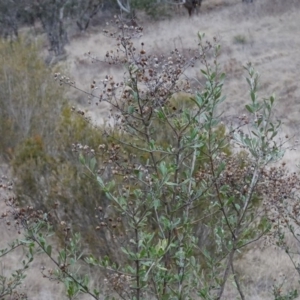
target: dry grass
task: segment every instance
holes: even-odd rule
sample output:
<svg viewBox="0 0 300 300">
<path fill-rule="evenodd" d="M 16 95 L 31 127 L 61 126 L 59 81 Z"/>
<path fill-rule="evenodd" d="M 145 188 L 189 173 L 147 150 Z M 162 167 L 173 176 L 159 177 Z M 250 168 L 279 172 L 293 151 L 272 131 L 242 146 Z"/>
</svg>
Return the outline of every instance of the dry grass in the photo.
<svg viewBox="0 0 300 300">
<path fill-rule="evenodd" d="M 148 50 L 153 53 L 164 53 L 176 47 L 184 51 L 190 48 L 195 49 L 197 45 L 197 31 L 205 32 L 207 37 L 211 39 L 215 36 L 219 39 L 222 46 L 222 52 L 220 62 L 228 78 L 224 90 L 229 100 L 224 108 L 228 116 L 242 112 L 244 103 L 247 99 L 247 87 L 244 77 L 243 65 L 250 60 L 261 74 L 261 95 L 269 95 L 274 92 L 280 100 L 277 106 L 277 115 L 284 120 L 289 129 L 293 132 L 298 128 L 298 112 L 300 108 L 300 90 L 296 83 L 300 74 L 300 37 L 297 33 L 300 21 L 299 3 L 295 0 L 284 1 L 274 0 L 256 0 L 252 5 L 245 5 L 239 0 L 205 0 L 203 5 L 201 14 L 190 19 L 185 15 L 181 15 L 169 20 L 144 24 L 144 36 L 140 41 L 144 42 Z M 83 54 L 90 51 L 102 59 L 108 49 L 112 49 L 115 43 L 113 39 L 105 37 L 99 29 L 99 33 L 84 36 L 71 42 L 67 49 L 69 54 L 68 59 L 71 74 L 75 77 L 77 85 L 87 89 L 93 79 L 100 80 L 107 74 L 112 74 L 118 79 L 122 79 L 122 71 L 95 62 L 91 63 Z M 105 113 L 107 106 L 93 109 L 93 117 L 99 121 Z M 76 94 L 75 99 L 83 106 L 87 106 L 88 101 L 85 96 Z M 189 77 L 197 77 L 196 68 L 194 73 L 188 73 Z M 241 38 L 243 42 L 235 42 Z"/>
<path fill-rule="evenodd" d="M 279 100 L 276 108 L 278 117 L 284 121 L 284 131 L 292 135 L 298 133 L 300 104 L 300 87 L 298 83 L 300 76 L 300 2 L 296 0 L 254 0 L 253 4 L 248 5 L 242 4 L 240 0 L 205 0 L 200 14 L 189 19 L 184 14 L 170 20 L 143 24 L 145 37 L 141 40 L 152 53 L 160 53 L 170 51 L 174 46 L 185 51 L 189 48 L 195 48 L 197 44 L 197 31 L 205 32 L 207 37 L 211 38 L 215 36 L 219 39 L 223 49 L 219 60 L 227 75 L 227 79 L 224 91 L 228 100 L 224 108 L 227 119 L 242 112 L 244 103 L 248 100 L 247 85 L 244 78 L 243 65 L 250 60 L 261 75 L 261 96 L 267 96 L 274 92 Z M 264 248 L 257 245 L 238 261 L 236 267 L 242 278 L 246 289 L 247 299 L 255 300 L 260 299 L 273 299 L 270 292 L 274 279 L 280 280 L 280 274 L 285 274 L 288 278 L 289 285 L 293 286 L 298 278 L 296 273 L 286 255 L 274 247 Z M 104 36 L 100 28 L 98 33 L 89 34 L 73 40 L 67 48 L 69 69 L 78 86 L 87 90 L 92 80 L 100 80 L 107 74 L 112 74 L 118 79 L 122 79 L 122 72 L 111 67 L 89 62 L 84 53 L 90 51 L 102 59 L 107 50 L 114 47 L 115 41 Z M 55 284 L 51 285 L 40 278 L 39 266 L 43 262 L 37 261 L 31 271 L 25 284 L 29 299 L 62 299 L 62 287 Z M 103 105 L 97 108 L 88 106 L 88 99 L 83 95 L 74 94 L 71 95 L 75 101 L 90 111 L 90 115 L 97 123 L 101 123 L 107 111 L 107 106 Z M 295 152 L 289 152 L 286 159 L 291 168 L 295 169 L 295 161 L 299 159 L 299 154 Z M 227 287 L 227 294 L 226 299 L 236 299 L 233 286 L 229 283 Z M 0 240 L 6 243 L 11 233 L 1 229 L 0 234 Z M 21 256 L 15 256 L 7 265 L 19 260 Z M 186 74 L 191 77 L 196 77 L 200 76 L 196 73 Z"/>
<path fill-rule="evenodd" d="M 279 285 L 284 282 L 283 291 L 284 292 L 299 288 L 299 276 L 287 255 L 282 250 L 277 248 L 274 246 L 265 247 L 252 245 L 243 257 L 235 261 L 235 268 L 240 277 L 245 295 L 247 300 L 261 300 L 259 299 L 270 300 L 275 298 L 272 295 L 272 289 L 274 285 Z M 239 299 L 233 278 L 231 277 L 227 284 L 224 300 Z"/>
</svg>

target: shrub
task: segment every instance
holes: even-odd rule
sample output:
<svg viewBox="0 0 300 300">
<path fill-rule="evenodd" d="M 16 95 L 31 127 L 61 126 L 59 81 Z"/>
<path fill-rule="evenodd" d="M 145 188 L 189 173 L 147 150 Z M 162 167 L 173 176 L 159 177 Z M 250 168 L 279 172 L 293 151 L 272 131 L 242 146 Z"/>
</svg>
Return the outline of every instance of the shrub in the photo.
<svg viewBox="0 0 300 300">
<path fill-rule="evenodd" d="M 284 152 L 281 144 L 276 140 L 281 123 L 273 120 L 272 110 L 275 100 L 273 96 L 260 100 L 257 94 L 258 86 L 258 75 L 249 63 L 246 67 L 251 100 L 246 106 L 247 114 L 241 116 L 235 128 L 222 123 L 218 108 L 225 99 L 222 93 L 225 76 L 219 72 L 218 57 L 221 50 L 215 39 L 213 43 L 206 41 L 204 35 L 198 34 L 200 54 L 192 58 L 186 58 L 176 49 L 168 57 L 147 55 L 144 43 L 137 45 L 132 38 L 141 33 L 142 29 L 129 27 L 116 20 L 121 32 L 116 34 L 118 51 L 107 53 L 108 63 L 124 65 L 126 72 L 123 82 L 115 82 L 113 76 L 107 76 L 100 83 L 91 82 L 92 92 L 88 95 L 97 102 L 104 101 L 111 105 L 110 122 L 99 128 L 94 128 L 80 115 L 71 113 L 68 107 L 63 110 L 53 132 L 55 144 L 51 145 L 44 142 L 45 137 L 37 133 L 25 140 L 16 153 L 14 163 L 22 179 L 31 179 L 36 189 L 26 190 L 25 186 L 20 186 L 19 197 L 31 198 L 37 207 L 39 201 L 48 213 L 26 207 L 15 218 L 24 227 L 27 240 L 34 243 L 57 266 L 46 277 L 64 282 L 68 298 L 73 299 L 83 292 L 96 300 L 106 294 L 107 299 L 145 299 L 222 299 L 231 274 L 239 296 L 245 300 L 243 284 L 235 270 L 235 258 L 249 245 L 272 232 L 269 207 L 294 194 L 293 177 L 282 177 L 282 168 L 268 166 L 281 159 Z M 185 69 L 194 66 L 197 59 L 202 63 L 201 72 L 206 85 L 194 91 L 184 77 Z M 77 270 L 82 261 L 107 277 L 102 287 L 95 286 L 88 275 Z M 48 234 L 51 228 L 61 237 L 61 246 L 56 257 L 48 238 Z M 78 229 L 95 254 L 82 254 Z M 77 88 L 66 76 L 56 73 L 55 78 L 62 84 Z M 78 155 L 81 167 L 76 162 L 74 154 Z M 71 142 L 73 151 L 68 148 Z M 295 293 L 286 296 L 294 297 Z"/>
<path fill-rule="evenodd" d="M 247 39 L 246 36 L 242 35 L 237 35 L 235 36 L 234 37 L 234 43 L 239 44 L 245 44 L 247 43 Z"/>
<path fill-rule="evenodd" d="M 124 64 L 127 71 L 123 82 L 115 82 L 113 78 L 108 76 L 100 83 L 93 82 L 91 97 L 98 101 L 107 101 L 113 108 L 111 116 L 115 126 L 105 126 L 98 130 L 106 135 L 99 147 L 78 143 L 74 144 L 74 150 L 79 153 L 79 160 L 85 166 L 93 185 L 100 187 L 99 193 L 106 196 L 92 203 L 92 207 L 98 206 L 94 230 L 99 233 L 98 248 L 103 247 L 103 239 L 113 252 L 99 257 L 92 255 L 85 256 L 85 262 L 101 270 L 106 277 L 106 285 L 99 289 L 91 284 L 87 274 L 74 273 L 74 268 L 81 257 L 78 253 L 78 237 L 65 222 L 61 223 L 62 234 L 65 238 L 57 259 L 51 253 L 51 247 L 37 230 L 31 230 L 30 223 L 25 226 L 31 239 L 53 260 L 57 267 L 53 276 L 66 284 L 69 298 L 85 293 L 98 300 L 101 293 L 107 292 L 107 298 L 114 299 L 116 293 L 123 299 L 194 299 L 198 296 L 203 299 L 221 299 L 230 274 L 232 273 L 239 296 L 245 300 L 242 283 L 234 268 L 235 257 L 247 246 L 265 236 L 270 230 L 271 224 L 268 220 L 268 207 L 262 205 L 271 185 L 276 183 L 280 169 L 267 167 L 282 158 L 283 150 L 275 140 L 281 123 L 272 121 L 273 96 L 267 99 L 259 100 L 257 93 L 258 75 L 250 64 L 246 66 L 251 101 L 246 107 L 248 114 L 240 117 L 237 128 L 222 125 L 217 110 L 219 106 L 225 99 L 222 94 L 224 75 L 219 73 L 218 57 L 220 48 L 218 44 L 204 41 L 204 35 L 199 34 L 200 56 L 192 59 L 186 59 L 175 49 L 168 58 L 147 55 L 143 42 L 139 47 L 129 38 L 140 32 L 141 28 L 130 28 L 121 24 L 121 35 L 116 35 L 119 42 L 118 56 L 108 54 L 112 64 Z M 188 83 L 184 84 L 183 77 L 186 68 L 194 66 L 196 58 L 204 64 L 201 71 L 206 83 L 202 90 L 192 91 Z M 66 77 L 56 73 L 56 78 L 63 84 L 74 86 Z M 279 201 L 280 194 L 270 194 L 268 201 Z M 38 226 L 47 225 L 45 218 L 37 221 Z M 62 208 L 67 207 L 64 201 L 59 201 Z M 93 218 L 91 213 L 82 217 Z M 70 220 L 74 220 L 75 211 Z"/>
<path fill-rule="evenodd" d="M 57 68 L 52 70 L 47 67 L 39 56 L 40 47 L 23 39 L 10 43 L 0 40 L 0 58 L 1 62 L 0 79 L 0 140 L 1 138 L 0 148 L 2 153 L 6 153 L 6 158 L 12 158 L 16 146 L 29 137 L 40 136 L 45 145 L 53 138 L 48 133 L 53 132 L 57 117 L 60 110 L 65 101 L 62 96 L 62 90 L 58 90 L 54 85 L 51 75 Z"/>
</svg>

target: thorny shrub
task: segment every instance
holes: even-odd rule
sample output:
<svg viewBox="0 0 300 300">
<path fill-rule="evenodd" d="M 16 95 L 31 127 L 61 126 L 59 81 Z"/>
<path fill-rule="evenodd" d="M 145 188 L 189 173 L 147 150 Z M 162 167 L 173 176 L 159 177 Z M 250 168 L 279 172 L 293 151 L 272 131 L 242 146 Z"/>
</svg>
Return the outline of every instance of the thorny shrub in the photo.
<svg viewBox="0 0 300 300">
<path fill-rule="evenodd" d="M 235 270 L 235 259 L 247 246 L 275 232 L 272 223 L 283 215 L 279 209 L 283 201 L 293 196 L 299 184 L 296 175 L 284 175 L 284 168 L 270 165 L 280 160 L 284 153 L 283 142 L 278 136 L 281 122 L 274 120 L 272 110 L 275 100 L 273 96 L 260 100 L 257 94 L 258 86 L 258 75 L 249 63 L 246 67 L 250 92 L 250 102 L 246 107 L 247 113 L 237 118 L 235 128 L 222 123 L 218 108 L 225 99 L 222 94 L 224 75 L 220 71 L 218 60 L 220 49 L 215 38 L 213 43 L 206 42 L 203 34 L 199 34 L 199 53 L 187 59 L 176 49 L 168 56 L 154 56 L 147 53 L 145 45 L 134 39 L 142 34 L 142 27 L 126 26 L 120 19 L 116 18 L 117 31 L 109 34 L 117 40 L 117 51 L 108 51 L 103 63 L 124 66 L 126 71 L 122 82 L 116 82 L 113 77 L 108 75 L 101 81 L 91 83 L 91 91 L 84 91 L 94 103 L 107 102 L 112 108 L 107 124 L 98 130 L 108 139 L 96 148 L 80 144 L 73 144 L 73 151 L 78 152 L 80 161 L 85 166 L 90 180 L 97 183 L 106 197 L 105 201 L 99 200 L 95 218 L 99 224 L 93 229 L 106 238 L 114 252 L 106 256 L 83 255 L 80 251 L 80 237 L 73 233 L 70 225 L 59 219 L 59 213 L 39 214 L 40 218 L 31 223 L 31 214 L 25 208 L 16 218 L 24 226 L 28 241 L 33 241 L 56 265 L 56 270 L 49 270 L 47 277 L 65 282 L 68 297 L 72 299 L 82 292 L 97 300 L 105 293 L 108 299 L 191 299 L 222 299 L 229 276 L 233 275 L 237 291 L 241 299 L 245 299 L 243 284 Z M 97 287 L 92 284 L 88 275 L 77 271 L 76 266 L 81 258 L 88 264 L 101 271 L 106 278 L 103 286 Z M 50 224 L 64 236 L 64 244 L 56 258 L 46 237 Z M 194 66 L 200 60 L 204 85 L 194 90 L 185 74 L 186 69 Z M 72 80 L 60 74 L 55 74 L 55 78 L 61 83 L 79 89 Z M 57 221 L 48 221 L 54 216 Z M 94 61 L 98 59 L 88 54 Z M 184 102 L 179 100 L 184 94 Z M 57 202 L 56 211 L 61 204 Z"/>
</svg>

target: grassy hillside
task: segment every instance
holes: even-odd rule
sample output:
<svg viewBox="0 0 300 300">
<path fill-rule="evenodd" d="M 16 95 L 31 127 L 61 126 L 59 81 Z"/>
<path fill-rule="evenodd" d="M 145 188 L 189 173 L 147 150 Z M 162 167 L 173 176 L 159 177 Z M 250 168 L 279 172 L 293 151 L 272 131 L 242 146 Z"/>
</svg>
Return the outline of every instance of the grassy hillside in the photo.
<svg viewBox="0 0 300 300">
<path fill-rule="evenodd" d="M 228 116 L 235 115 L 241 111 L 246 98 L 246 84 L 243 73 L 243 65 L 250 60 L 262 76 L 261 91 L 266 95 L 274 92 L 280 100 L 277 108 L 279 116 L 294 133 L 298 125 L 299 98 L 300 92 L 296 82 L 299 77 L 300 51 L 300 39 L 298 33 L 300 18 L 299 2 L 295 0 L 283 1 L 256 0 L 252 5 L 246 5 L 237 0 L 205 0 L 201 9 L 201 13 L 189 19 L 185 10 L 171 19 L 158 22 L 152 21 L 143 22 L 141 17 L 140 23 L 144 28 L 144 36 L 140 40 L 154 53 L 159 54 L 166 53 L 176 47 L 181 50 L 196 49 L 197 43 L 197 31 L 204 32 L 208 38 L 217 37 L 222 47 L 220 62 L 227 75 L 225 90 L 227 96 L 230 100 L 225 109 Z M 123 74 L 111 67 L 106 67 L 100 64 L 92 63 L 83 56 L 89 51 L 100 59 L 104 57 L 107 50 L 112 48 L 115 43 L 113 39 L 105 37 L 100 27 L 98 33 L 94 32 L 72 41 L 67 48 L 70 71 L 78 86 L 87 87 L 93 79 L 99 80 L 108 73 L 120 78 Z M 88 102 L 83 95 L 77 95 L 78 99 L 84 106 Z M 195 73 L 186 75 L 197 79 L 199 69 L 195 68 Z M 101 118 L 101 114 L 106 108 L 100 107 L 96 119 Z"/>
</svg>

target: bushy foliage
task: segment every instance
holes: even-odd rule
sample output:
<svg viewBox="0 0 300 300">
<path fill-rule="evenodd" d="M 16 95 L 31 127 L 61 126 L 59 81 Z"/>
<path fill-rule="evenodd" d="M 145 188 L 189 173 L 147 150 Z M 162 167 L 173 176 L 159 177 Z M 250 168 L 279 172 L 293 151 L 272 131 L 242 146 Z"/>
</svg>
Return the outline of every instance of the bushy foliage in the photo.
<svg viewBox="0 0 300 300">
<path fill-rule="evenodd" d="M 0 135 L 1 139 L 0 148 L 2 153 L 5 153 L 7 158 L 12 158 L 16 146 L 25 139 L 31 136 L 39 136 L 43 139 L 43 143 L 48 144 L 51 137 L 48 132 L 53 132 L 58 114 L 65 101 L 62 96 L 62 91 L 57 90 L 51 77 L 52 71 L 46 67 L 39 55 L 39 46 L 24 39 L 19 39 L 21 40 L 10 43 L 4 41 L 0 41 L 0 58 L 1 62 L 0 79 Z"/>
<path fill-rule="evenodd" d="M 123 82 L 115 82 L 112 76 L 107 76 L 103 81 L 91 83 L 92 92 L 89 96 L 97 102 L 106 101 L 112 106 L 110 121 L 102 128 L 97 129 L 103 139 L 84 138 L 76 128 L 81 121 L 71 122 L 72 118 L 69 111 L 65 111 L 59 132 L 61 151 L 66 131 L 74 141 L 73 151 L 78 152 L 80 161 L 87 169 L 89 188 L 83 191 L 90 193 L 97 191 L 101 197 L 88 202 L 76 202 L 69 220 L 72 224 L 79 208 L 81 214 L 78 219 L 89 231 L 97 233 L 99 238 L 95 244 L 113 250 L 105 255 L 103 250 L 100 256 L 90 255 L 85 257 L 86 263 L 99 269 L 106 277 L 106 285 L 99 289 L 91 284 L 86 274 L 74 273 L 74 268 L 82 256 L 78 254 L 79 236 L 73 234 L 70 226 L 59 219 L 55 228 L 64 236 L 64 245 L 56 260 L 52 254 L 50 245 L 40 232 L 40 227 L 55 223 L 52 213 L 34 223 L 28 222 L 25 228 L 29 233 L 28 238 L 33 241 L 54 261 L 58 268 L 50 275 L 66 284 L 68 297 L 72 298 L 83 292 L 97 300 L 105 292 L 108 299 L 114 299 L 117 294 L 124 299 L 193 299 L 197 297 L 204 299 L 222 299 L 230 275 L 232 273 L 239 296 L 245 300 L 242 282 L 235 270 L 235 257 L 247 246 L 265 236 L 271 229 L 265 198 L 269 201 L 278 202 L 282 194 L 269 194 L 269 186 L 277 183 L 279 169 L 267 167 L 282 158 L 283 151 L 276 139 L 281 122 L 272 122 L 273 96 L 267 99 L 259 100 L 257 93 L 259 77 L 250 64 L 246 68 L 250 93 L 250 102 L 246 107 L 248 114 L 240 117 L 235 129 L 221 123 L 217 108 L 225 99 L 222 93 L 224 75 L 219 72 L 218 58 L 220 46 L 216 43 L 205 42 L 204 35 L 199 34 L 200 54 L 188 60 L 176 49 L 168 57 L 147 55 L 143 42 L 137 46 L 130 37 L 139 35 L 142 28 L 129 27 L 115 20 L 122 32 L 116 35 L 119 50 L 109 52 L 106 60 L 112 64 L 123 64 L 127 70 Z M 183 76 L 186 69 L 194 66 L 197 60 L 201 61 L 205 87 L 193 91 Z M 58 214 L 69 208 L 67 201 L 59 197 L 55 207 Z M 61 83 L 77 88 L 68 78 L 57 73 L 55 77 Z M 72 182 L 59 180 L 66 191 Z M 97 207 L 96 216 L 90 211 Z M 80 136 L 86 144 L 78 143 Z M 93 131 L 87 126 L 90 138 Z M 290 194 L 292 189 L 287 189 L 285 194 Z M 82 221 L 87 217 L 89 222 Z"/>
<path fill-rule="evenodd" d="M 39 56 L 40 47 L 22 39 L 11 43 L 2 41 L 0 45 L 1 60 L 0 83 L 1 87 L 0 98 L 0 124 L 0 139 L 1 159 L 9 161 L 13 169 L 13 174 L 16 178 L 14 189 L 20 204 L 29 205 L 46 210 L 51 209 L 57 201 L 64 203 L 64 211 L 60 215 L 65 221 L 76 217 L 81 220 L 77 225 L 77 229 L 82 232 L 91 248 L 96 249 L 91 242 L 95 240 L 95 235 L 90 229 L 93 223 L 88 215 L 94 214 L 96 202 L 101 194 L 101 189 L 85 175 L 74 151 L 72 149 L 72 144 L 90 145 L 95 148 L 100 144 L 107 142 L 105 137 L 82 117 L 82 112 L 72 111 L 71 107 L 67 105 L 63 87 L 57 89 L 57 84 L 54 80 L 53 73 L 58 72 L 58 68 L 48 68 Z M 108 254 L 111 250 L 103 245 L 103 251 Z M 81 219 L 84 209 L 86 218 Z"/>
<path fill-rule="evenodd" d="M 89 216 L 94 214 L 99 199 L 104 198 L 100 188 L 84 173 L 75 153 L 76 149 L 72 148 L 72 142 L 76 141 L 76 144 L 89 144 L 95 147 L 105 142 L 100 132 L 92 127 L 89 123 L 80 116 L 72 112 L 70 107 L 66 106 L 61 112 L 61 116 L 57 121 L 55 130 L 52 134 L 52 143 L 47 146 L 44 145 L 41 139 L 35 136 L 27 139 L 16 149 L 12 163 L 15 173 L 18 174 L 18 180 L 15 185 L 15 189 L 20 203 L 30 203 L 35 207 L 48 210 L 54 207 L 59 203 L 63 206 L 63 210 L 59 214 L 62 220 L 67 221 L 78 219 L 76 229 L 81 232 L 90 248 L 95 249 L 93 241 L 95 237 L 94 231 L 92 230 L 94 222 Z M 109 253 L 109 249 L 105 250 L 105 243 L 103 240 L 103 252 Z"/>
<path fill-rule="evenodd" d="M 108 75 L 100 81 L 91 83 L 92 93 L 86 92 L 95 103 L 106 102 L 111 105 L 109 118 L 102 128 L 94 128 L 83 116 L 84 112 L 64 106 L 56 118 L 51 135 L 55 143 L 45 143 L 46 137 L 42 132 L 36 131 L 26 137 L 16 148 L 13 165 L 18 174 L 17 194 L 21 203 L 31 201 L 35 207 L 42 207 L 43 211 L 28 206 L 18 210 L 16 220 L 25 231 L 27 241 L 35 244 L 39 250 L 49 257 L 56 267 L 43 274 L 47 277 L 64 282 L 68 299 L 74 299 L 83 292 L 96 300 L 104 295 L 109 299 L 223 299 L 225 288 L 231 275 L 240 299 L 245 299 L 243 283 L 235 269 L 235 260 L 247 246 L 275 232 L 274 218 L 282 223 L 282 201 L 296 196 L 297 178 L 295 174 L 286 174 L 283 167 L 274 166 L 284 155 L 283 143 L 278 136 L 281 123 L 273 118 L 274 96 L 261 100 L 258 95 L 258 75 L 250 64 L 245 66 L 251 101 L 244 107 L 247 113 L 237 118 L 235 126 L 221 122 L 219 107 L 225 100 L 222 91 L 225 75 L 221 73 L 218 61 L 220 47 L 215 38 L 212 43 L 199 33 L 199 54 L 187 59 L 176 49 L 167 56 L 154 56 L 147 53 L 144 43 L 139 44 L 132 38 L 140 35 L 142 28 L 125 25 L 120 19 L 115 19 L 120 32 L 110 34 L 117 39 L 117 50 L 107 52 L 105 63 L 124 66 L 126 71 L 122 82 L 116 82 L 113 77 Z M 204 84 L 194 91 L 184 75 L 186 70 L 195 66 L 199 60 Z M 77 266 L 83 262 L 105 277 L 103 286 L 94 285 L 88 274 L 79 272 Z M 56 256 L 48 236 L 53 229 L 60 238 L 61 246 Z M 78 88 L 69 78 L 57 72 L 54 77 L 60 84 Z M 80 250 L 80 235 L 76 231 L 80 232 L 94 254 L 86 255 Z M 274 297 L 296 297 L 296 290 L 283 296 L 274 288 Z M 295 203 L 291 216 L 300 209 Z M 281 247 L 285 246 L 281 233 Z"/>
</svg>

